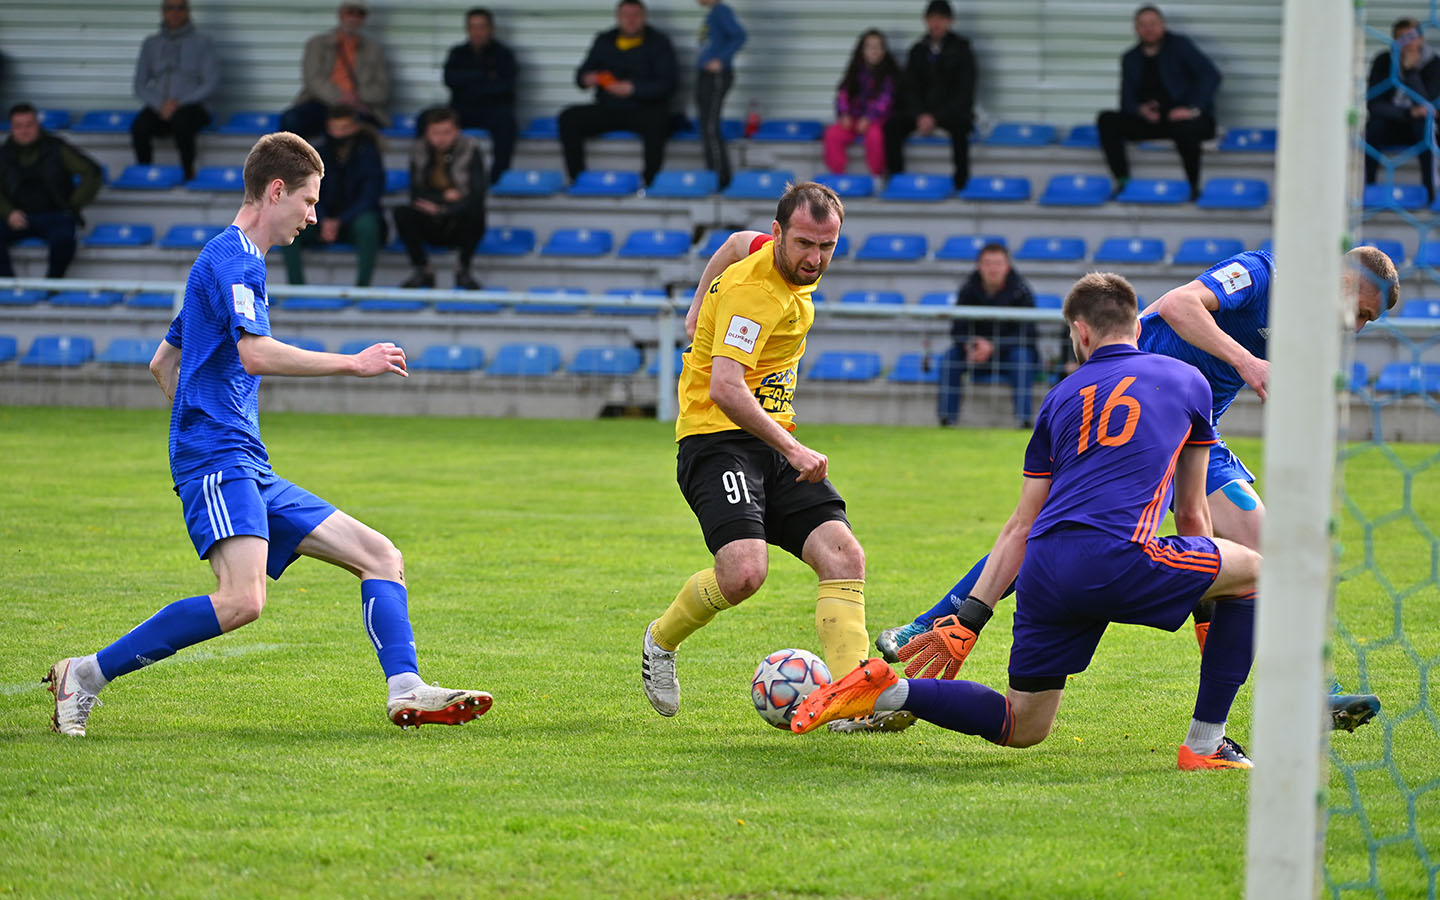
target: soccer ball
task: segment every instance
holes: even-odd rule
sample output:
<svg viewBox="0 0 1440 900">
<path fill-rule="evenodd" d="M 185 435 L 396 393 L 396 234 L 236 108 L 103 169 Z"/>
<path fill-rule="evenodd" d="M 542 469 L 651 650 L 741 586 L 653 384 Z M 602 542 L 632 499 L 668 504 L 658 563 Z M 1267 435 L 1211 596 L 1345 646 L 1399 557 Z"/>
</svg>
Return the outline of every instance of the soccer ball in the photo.
<svg viewBox="0 0 1440 900">
<path fill-rule="evenodd" d="M 803 649 L 784 649 L 773 652 L 760 661 L 752 681 L 752 700 L 756 710 L 765 721 L 777 728 L 788 730 L 795 710 L 809 693 L 817 687 L 830 684 L 832 677 L 825 663 L 813 654 Z"/>
</svg>

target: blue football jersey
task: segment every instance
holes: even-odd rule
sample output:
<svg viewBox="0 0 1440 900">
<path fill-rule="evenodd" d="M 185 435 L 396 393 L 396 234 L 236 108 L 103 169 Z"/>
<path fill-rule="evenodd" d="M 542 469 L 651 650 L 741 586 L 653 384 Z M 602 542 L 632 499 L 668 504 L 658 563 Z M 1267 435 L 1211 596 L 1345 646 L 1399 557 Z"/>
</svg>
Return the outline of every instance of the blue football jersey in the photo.
<svg viewBox="0 0 1440 900">
<path fill-rule="evenodd" d="M 1266 359 L 1268 334 L 1268 308 L 1274 263 L 1269 251 L 1247 251 L 1232 257 L 1210 268 L 1196 279 L 1212 291 L 1220 303 L 1213 315 L 1219 328 L 1257 358 Z M 1142 325 L 1139 347 L 1146 351 L 1180 359 L 1199 369 L 1211 386 L 1213 400 L 1211 423 L 1218 421 L 1245 383 L 1233 366 L 1188 343 L 1158 314 L 1151 312 L 1141 317 Z"/>
<path fill-rule="evenodd" d="M 183 309 L 171 324 L 166 340 L 181 349 L 181 363 L 171 419 L 169 449 L 173 481 L 178 484 L 226 467 L 245 467 L 264 472 L 270 471 L 268 454 L 260 436 L 258 412 L 259 376 L 247 374 L 239 358 L 237 342 L 243 334 L 269 335 L 268 302 L 265 290 L 266 267 L 263 253 L 234 224 L 206 244 L 188 273 Z"/>
</svg>

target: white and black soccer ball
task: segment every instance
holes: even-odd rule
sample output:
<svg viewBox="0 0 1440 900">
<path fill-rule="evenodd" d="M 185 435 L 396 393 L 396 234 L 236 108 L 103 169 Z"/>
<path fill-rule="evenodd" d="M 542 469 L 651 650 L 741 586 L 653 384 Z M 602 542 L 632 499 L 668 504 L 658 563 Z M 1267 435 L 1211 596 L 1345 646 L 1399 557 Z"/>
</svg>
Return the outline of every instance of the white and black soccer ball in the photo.
<svg viewBox="0 0 1440 900">
<path fill-rule="evenodd" d="M 760 661 L 753 677 L 751 695 L 756 710 L 765 721 L 777 728 L 788 730 L 795 710 L 806 696 L 817 687 L 830 684 L 832 677 L 825 663 L 811 652 L 800 649 L 784 649 L 773 652 Z"/>
</svg>

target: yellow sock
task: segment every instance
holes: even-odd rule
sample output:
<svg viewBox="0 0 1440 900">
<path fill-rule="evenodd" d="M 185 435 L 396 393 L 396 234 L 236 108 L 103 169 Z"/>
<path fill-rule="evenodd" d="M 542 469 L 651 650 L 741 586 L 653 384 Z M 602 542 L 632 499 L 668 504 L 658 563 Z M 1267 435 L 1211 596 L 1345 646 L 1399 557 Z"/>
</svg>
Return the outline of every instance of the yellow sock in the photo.
<svg viewBox="0 0 1440 900">
<path fill-rule="evenodd" d="M 854 669 L 869 656 L 869 641 L 865 623 L 864 596 L 864 580 L 820 580 L 816 610 L 816 626 L 825 661 L 835 681 Z"/>
<path fill-rule="evenodd" d="M 733 605 L 724 598 L 718 586 L 714 569 L 710 568 L 693 574 L 686 582 L 673 602 L 651 628 L 651 637 L 663 650 L 674 651 L 682 641 L 709 622 L 721 610 L 729 608 Z"/>
</svg>

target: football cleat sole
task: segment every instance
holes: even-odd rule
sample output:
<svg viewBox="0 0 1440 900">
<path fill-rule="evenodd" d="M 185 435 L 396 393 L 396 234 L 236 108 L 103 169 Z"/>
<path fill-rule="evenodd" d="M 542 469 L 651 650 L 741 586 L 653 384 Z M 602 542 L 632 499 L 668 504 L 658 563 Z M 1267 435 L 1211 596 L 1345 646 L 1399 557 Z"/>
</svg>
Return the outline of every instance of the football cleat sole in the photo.
<svg viewBox="0 0 1440 900">
<path fill-rule="evenodd" d="M 490 709 L 493 703 L 493 697 L 485 692 L 463 692 L 464 696 L 452 703 L 437 709 L 429 710 L 412 707 L 403 707 L 394 711 L 389 714 L 391 721 L 403 729 L 427 724 L 462 725 L 483 715 Z"/>
<path fill-rule="evenodd" d="M 1355 695 L 1333 694 L 1329 697 L 1332 719 L 1332 730 L 1342 730 L 1351 732 L 1370 721 L 1380 711 L 1381 705 L 1379 699 L 1374 695 Z"/>
</svg>

